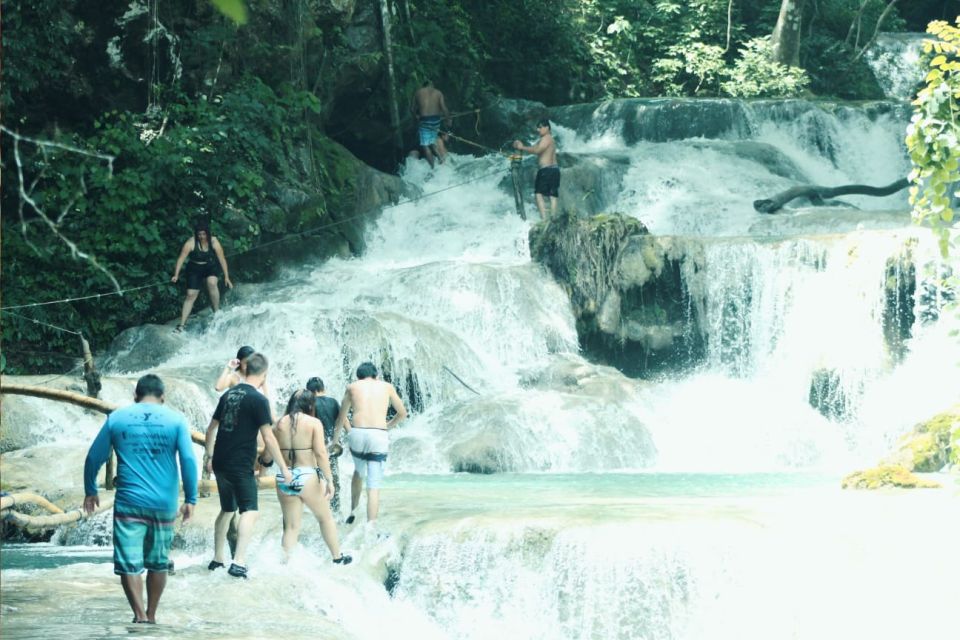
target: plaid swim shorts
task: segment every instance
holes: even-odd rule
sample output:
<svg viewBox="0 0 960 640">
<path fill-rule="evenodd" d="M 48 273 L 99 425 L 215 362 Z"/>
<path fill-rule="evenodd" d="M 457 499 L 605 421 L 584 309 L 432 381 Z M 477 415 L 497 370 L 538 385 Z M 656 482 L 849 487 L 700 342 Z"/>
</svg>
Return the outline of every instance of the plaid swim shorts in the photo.
<svg viewBox="0 0 960 640">
<path fill-rule="evenodd" d="M 115 505 L 113 525 L 114 560 L 114 573 L 118 575 L 133 574 L 141 574 L 145 569 L 155 572 L 166 572 L 168 565 L 168 555 L 174 536 L 174 524 L 177 514 L 135 507 Z"/>
</svg>

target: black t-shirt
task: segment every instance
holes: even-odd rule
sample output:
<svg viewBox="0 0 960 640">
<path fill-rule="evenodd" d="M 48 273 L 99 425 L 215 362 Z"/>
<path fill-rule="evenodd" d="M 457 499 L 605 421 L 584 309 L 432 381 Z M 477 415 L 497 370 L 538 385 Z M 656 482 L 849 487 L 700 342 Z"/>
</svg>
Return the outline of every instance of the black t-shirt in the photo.
<svg viewBox="0 0 960 640">
<path fill-rule="evenodd" d="M 261 426 L 272 423 L 269 402 L 266 397 L 249 384 L 242 383 L 233 387 L 222 395 L 213 416 L 219 423 L 212 460 L 214 469 L 234 473 L 252 473 L 256 454 L 256 444 L 257 434 Z"/>
<path fill-rule="evenodd" d="M 340 410 L 340 406 L 337 400 L 328 396 L 320 396 L 315 399 L 316 405 L 316 417 L 323 423 L 325 438 L 329 441 L 332 437 L 334 432 L 335 422 Z"/>
</svg>

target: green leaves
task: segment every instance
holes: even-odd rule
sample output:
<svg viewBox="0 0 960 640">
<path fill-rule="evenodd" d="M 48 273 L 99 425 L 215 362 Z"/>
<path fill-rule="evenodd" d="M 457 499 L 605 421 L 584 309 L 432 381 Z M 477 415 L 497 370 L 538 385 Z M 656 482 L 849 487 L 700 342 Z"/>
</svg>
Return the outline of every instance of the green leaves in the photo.
<svg viewBox="0 0 960 640">
<path fill-rule="evenodd" d="M 927 222 L 932 226 L 938 238 L 941 251 L 945 257 L 949 253 L 950 229 L 955 217 L 952 202 L 951 192 L 960 179 L 960 105 L 956 99 L 960 94 L 960 17 L 955 27 L 941 20 L 930 23 L 927 31 L 938 39 L 925 42 L 924 49 L 927 55 L 935 53 L 928 62 L 930 69 L 926 77 L 926 85 L 919 91 L 914 103 L 914 114 L 907 129 L 906 144 L 914 167 L 909 176 L 911 182 L 910 195 L 914 218 L 918 223 Z"/>
<path fill-rule="evenodd" d="M 212 4 L 224 15 L 229 18 L 238 25 L 242 25 L 246 24 L 248 20 L 248 16 L 246 4 L 244 0 L 211 0 Z"/>
</svg>

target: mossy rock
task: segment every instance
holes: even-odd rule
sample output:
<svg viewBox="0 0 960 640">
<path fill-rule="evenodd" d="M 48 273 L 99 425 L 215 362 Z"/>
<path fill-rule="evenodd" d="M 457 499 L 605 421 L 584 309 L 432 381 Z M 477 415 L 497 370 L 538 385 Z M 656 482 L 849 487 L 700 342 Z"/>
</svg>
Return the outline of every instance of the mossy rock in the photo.
<svg viewBox="0 0 960 640">
<path fill-rule="evenodd" d="M 925 422 L 916 425 L 912 431 L 900 439 L 897 450 L 889 461 L 903 466 L 909 470 L 920 472 L 936 472 L 951 464 L 960 464 L 960 409 L 955 408 L 937 415 Z"/>
<path fill-rule="evenodd" d="M 902 465 L 881 465 L 877 467 L 855 472 L 845 477 L 842 482 L 842 489 L 877 489 L 886 487 L 909 488 L 941 488 L 940 484 L 936 482 L 917 477 Z"/>
</svg>

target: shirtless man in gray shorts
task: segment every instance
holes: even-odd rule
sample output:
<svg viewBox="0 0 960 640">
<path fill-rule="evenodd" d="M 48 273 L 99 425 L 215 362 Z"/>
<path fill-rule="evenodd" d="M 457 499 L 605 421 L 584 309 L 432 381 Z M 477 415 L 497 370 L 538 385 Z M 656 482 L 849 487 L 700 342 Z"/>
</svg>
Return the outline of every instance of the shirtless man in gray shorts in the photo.
<svg viewBox="0 0 960 640">
<path fill-rule="evenodd" d="M 407 412 L 393 385 L 380 380 L 375 365 L 366 361 L 357 368 L 357 380 L 347 386 L 341 405 L 333 437 L 334 443 L 339 441 L 341 429 L 347 429 L 347 441 L 355 463 L 355 469 L 351 484 L 351 515 L 345 520 L 348 524 L 353 522 L 355 517 L 352 512 L 357 508 L 364 482 L 367 488 L 367 522 L 375 522 L 379 508 L 379 494 L 382 483 L 389 443 L 387 431 L 407 417 Z M 396 413 L 392 419 L 386 420 L 388 407 L 392 407 Z M 352 409 L 352 425 L 347 418 Z"/>
</svg>

